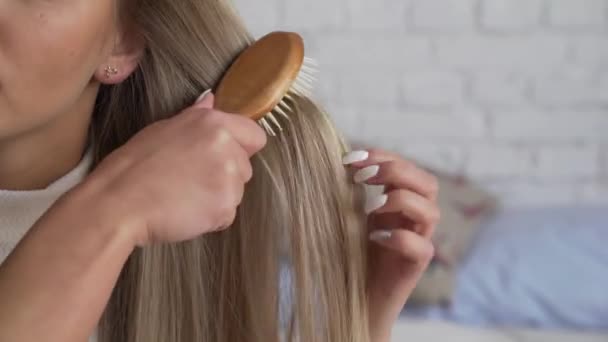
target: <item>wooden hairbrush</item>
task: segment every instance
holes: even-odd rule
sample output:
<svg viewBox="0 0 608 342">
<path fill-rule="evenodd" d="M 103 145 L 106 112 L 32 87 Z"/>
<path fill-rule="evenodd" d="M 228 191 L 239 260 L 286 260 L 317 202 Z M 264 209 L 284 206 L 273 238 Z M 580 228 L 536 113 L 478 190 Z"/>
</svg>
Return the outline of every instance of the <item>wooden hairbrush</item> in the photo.
<svg viewBox="0 0 608 342">
<path fill-rule="evenodd" d="M 259 123 L 269 135 L 276 136 L 274 128 L 282 130 L 277 114 L 289 119 L 288 115 L 293 109 L 287 100 L 293 101 L 293 96 L 310 96 L 315 70 L 313 61 L 304 57 L 304 43 L 302 37 L 296 33 L 288 32 L 272 32 L 255 42 L 241 53 L 226 72 L 220 81 L 215 92 L 215 108 L 225 112 L 245 115 Z"/>
</svg>

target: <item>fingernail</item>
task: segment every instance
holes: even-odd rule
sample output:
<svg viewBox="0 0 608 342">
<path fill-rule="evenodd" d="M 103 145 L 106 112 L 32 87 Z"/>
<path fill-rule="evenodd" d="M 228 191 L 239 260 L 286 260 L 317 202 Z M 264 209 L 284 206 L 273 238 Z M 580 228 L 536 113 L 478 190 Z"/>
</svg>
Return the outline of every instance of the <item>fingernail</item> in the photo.
<svg viewBox="0 0 608 342">
<path fill-rule="evenodd" d="M 195 103 L 199 103 L 200 102 L 210 93 L 211 93 L 212 89 L 210 88 L 203 92 L 195 102 Z"/>
<path fill-rule="evenodd" d="M 361 151 L 353 151 L 347 154 L 343 157 L 343 164 L 345 165 L 349 165 L 358 162 L 364 161 L 368 159 L 369 157 L 369 152 L 360 150 Z"/>
<path fill-rule="evenodd" d="M 380 170 L 380 166 L 378 165 L 373 165 L 364 168 L 356 172 L 354 176 L 354 181 L 357 183 L 362 183 L 376 176 Z"/>
<path fill-rule="evenodd" d="M 376 230 L 369 234 L 369 239 L 373 241 L 384 241 L 389 240 L 392 236 L 392 231 L 386 230 Z"/>
<path fill-rule="evenodd" d="M 389 197 L 385 194 L 373 198 L 366 203 L 365 208 L 365 214 L 369 214 L 377 210 L 382 207 L 387 203 L 388 198 Z"/>
</svg>

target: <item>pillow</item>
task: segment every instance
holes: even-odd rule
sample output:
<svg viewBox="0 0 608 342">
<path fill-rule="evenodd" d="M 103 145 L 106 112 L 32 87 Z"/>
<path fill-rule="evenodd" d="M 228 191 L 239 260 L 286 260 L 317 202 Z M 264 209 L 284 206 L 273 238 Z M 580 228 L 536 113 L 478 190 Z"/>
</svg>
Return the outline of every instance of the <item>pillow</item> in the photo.
<svg viewBox="0 0 608 342">
<path fill-rule="evenodd" d="M 452 177 L 435 172 L 439 181 L 440 189 L 438 201 L 442 215 L 442 219 L 438 226 L 433 239 L 435 247 L 435 255 L 428 269 L 421 279 L 409 300 L 409 304 L 414 306 L 427 305 L 449 305 L 453 295 L 456 272 L 456 267 L 466 254 L 472 240 L 475 236 L 480 227 L 482 222 L 494 212 L 497 206 L 497 202 L 493 196 L 462 177 Z"/>
<path fill-rule="evenodd" d="M 425 316 L 451 320 L 466 324 L 484 326 L 510 326 L 542 328 L 608 331 L 608 208 L 545 208 L 541 209 L 512 209 L 501 214 L 482 231 L 458 273 L 456 290 L 452 306 L 444 310 L 431 311 Z"/>
<path fill-rule="evenodd" d="M 483 329 L 464 326 L 448 322 L 439 322 L 415 319 L 406 319 L 404 318 L 397 321 L 393 329 L 393 336 L 392 341 L 397 342 L 418 341 L 445 342 L 606 342 L 608 339 L 608 335 L 600 333 L 587 333 L 567 331 L 550 331 L 531 329 L 508 328 L 498 329 Z"/>
</svg>

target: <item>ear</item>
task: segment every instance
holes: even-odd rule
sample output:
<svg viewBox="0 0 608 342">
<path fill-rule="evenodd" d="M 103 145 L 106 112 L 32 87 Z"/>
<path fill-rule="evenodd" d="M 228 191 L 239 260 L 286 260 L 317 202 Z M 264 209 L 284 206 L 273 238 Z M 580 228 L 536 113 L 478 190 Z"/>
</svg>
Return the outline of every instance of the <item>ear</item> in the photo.
<svg viewBox="0 0 608 342">
<path fill-rule="evenodd" d="M 114 47 L 111 53 L 102 64 L 100 64 L 95 72 L 94 77 L 100 83 L 109 85 L 121 83 L 131 75 L 136 70 L 143 55 L 145 47 L 144 39 L 133 35 L 127 36 L 124 34 L 119 36 L 114 43 Z"/>
</svg>

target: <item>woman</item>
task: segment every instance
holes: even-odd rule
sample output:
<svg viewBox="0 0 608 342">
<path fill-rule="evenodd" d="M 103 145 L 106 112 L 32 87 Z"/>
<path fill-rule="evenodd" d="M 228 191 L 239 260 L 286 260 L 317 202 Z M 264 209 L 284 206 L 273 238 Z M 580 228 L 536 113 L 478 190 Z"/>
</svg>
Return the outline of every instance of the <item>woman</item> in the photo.
<svg viewBox="0 0 608 342">
<path fill-rule="evenodd" d="M 262 129 L 245 117 L 213 110 L 213 93 L 197 98 L 203 90 L 213 87 L 232 60 L 252 40 L 227 2 L 218 0 L 8 0 L 0 4 L 0 183 L 3 213 L 1 230 L 9 230 L 35 216 L 34 223 L 0 267 L 0 341 L 85 341 L 99 323 L 99 341 L 269 341 L 284 337 L 309 341 L 388 341 L 392 325 L 433 252 L 430 237 L 438 219 L 435 179 L 399 156 L 380 150 L 345 152 L 338 135 L 321 111 L 308 98 L 296 98 L 284 134 L 268 141 Z M 385 194 L 370 201 L 365 208 L 370 220 L 359 217 L 356 190 L 350 181 L 349 170 L 355 171 L 355 181 L 387 186 Z M 292 270 L 293 307 L 278 308 L 277 259 L 286 260 Z M 27 212 L 29 199 L 59 188 L 62 196 L 40 217 Z M 71 183 L 83 169 L 93 171 Z M 287 317 L 286 325 L 278 326 L 278 316 Z"/>
</svg>

